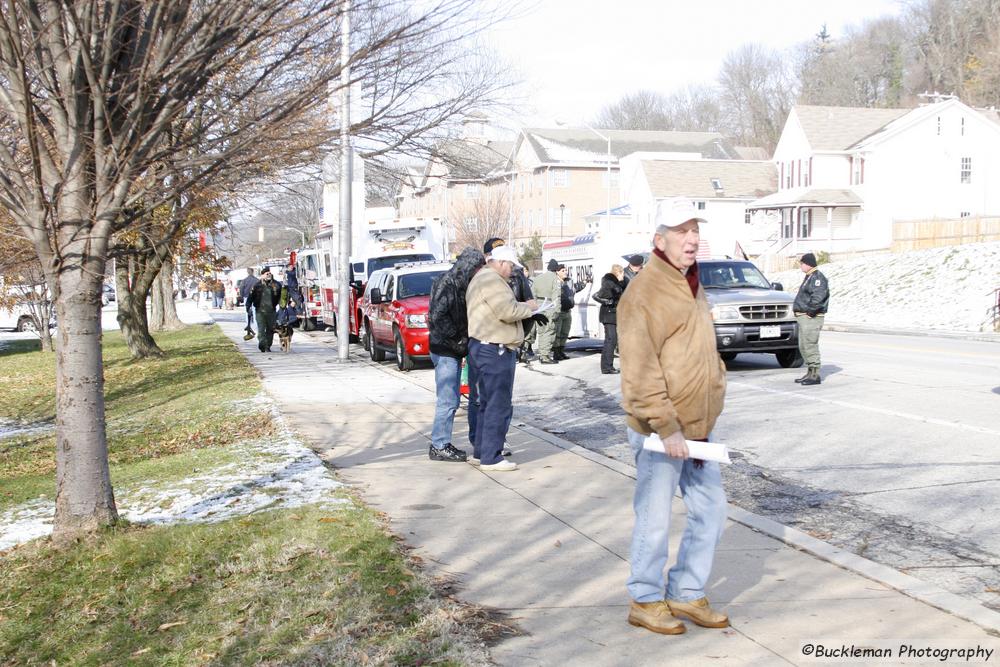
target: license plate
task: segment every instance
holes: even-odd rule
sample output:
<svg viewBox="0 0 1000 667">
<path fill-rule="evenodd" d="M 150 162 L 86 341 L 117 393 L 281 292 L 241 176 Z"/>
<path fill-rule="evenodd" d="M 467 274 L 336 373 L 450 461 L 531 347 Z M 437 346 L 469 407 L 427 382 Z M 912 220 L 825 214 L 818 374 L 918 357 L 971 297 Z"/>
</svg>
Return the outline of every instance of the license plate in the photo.
<svg viewBox="0 0 1000 667">
<path fill-rule="evenodd" d="M 779 338 L 781 335 L 781 329 L 780 325 L 771 325 L 769 326 L 761 326 L 759 335 L 761 339 L 770 338 Z"/>
</svg>

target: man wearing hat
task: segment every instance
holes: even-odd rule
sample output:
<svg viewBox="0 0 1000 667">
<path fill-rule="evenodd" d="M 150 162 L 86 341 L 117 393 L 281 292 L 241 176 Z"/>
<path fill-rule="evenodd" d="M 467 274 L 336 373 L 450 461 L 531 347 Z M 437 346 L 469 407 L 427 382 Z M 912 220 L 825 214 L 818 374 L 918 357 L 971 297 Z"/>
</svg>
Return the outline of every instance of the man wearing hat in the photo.
<svg viewBox="0 0 1000 667">
<path fill-rule="evenodd" d="M 648 262 L 624 292 L 617 309 L 623 406 L 627 416 L 627 438 L 636 462 L 636 481 L 633 505 L 635 520 L 629 556 L 631 572 L 626 584 L 631 598 L 628 623 L 661 634 L 685 633 L 684 617 L 703 627 L 722 628 L 730 624 L 727 615 L 712 608 L 705 594 L 716 548 L 728 511 L 718 463 L 690 459 L 686 440 L 707 440 L 722 410 L 726 386 L 725 367 L 718 353 L 710 308 L 698 278 L 699 225 L 705 222 L 689 199 L 664 200 L 657 204 L 654 250 Z M 669 554 L 669 538 L 673 496 L 679 487 L 687 510 L 687 522 L 674 567 L 664 576 Z"/>
<path fill-rule="evenodd" d="M 817 385 L 821 383 L 820 371 L 821 361 L 818 343 L 829 301 L 829 287 L 827 279 L 817 268 L 817 261 L 814 253 L 806 253 L 801 257 L 800 267 L 805 275 L 793 305 L 793 309 L 798 325 L 798 337 L 799 349 L 807 367 L 806 374 L 794 381 L 803 385 Z"/>
<path fill-rule="evenodd" d="M 519 303 L 507 282 L 518 263 L 516 254 L 509 246 L 501 245 L 492 249 L 486 265 L 474 275 L 468 287 L 466 297 L 469 339 L 469 361 L 478 381 L 479 405 L 475 437 L 473 443 L 473 463 L 479 464 L 483 470 L 508 471 L 517 470 L 517 464 L 503 458 L 502 451 L 507 429 L 512 413 L 512 395 L 517 350 L 524 338 L 523 321 L 532 317 L 536 306 L 534 300 Z M 546 319 L 542 314 L 533 316 L 540 322 Z"/>
<path fill-rule="evenodd" d="M 258 339 L 258 347 L 261 352 L 270 352 L 276 324 L 278 307 L 280 299 L 282 287 L 280 283 L 274 280 L 270 268 L 266 267 L 261 273 L 261 280 L 251 289 L 248 301 L 255 310 L 256 315 Z"/>
<path fill-rule="evenodd" d="M 644 260 L 642 255 L 636 254 L 628 258 L 628 265 L 624 271 L 624 282 L 626 287 L 630 281 L 635 278 L 644 266 Z"/>
<path fill-rule="evenodd" d="M 554 259 L 550 259 L 545 273 L 535 278 L 533 288 L 536 298 L 542 301 L 546 300 L 556 305 L 552 312 L 552 316 L 547 324 L 537 328 L 538 353 L 540 364 L 551 364 L 559 362 L 555 354 L 556 340 L 561 312 L 560 308 L 563 280 L 559 273 L 559 263 Z"/>
</svg>

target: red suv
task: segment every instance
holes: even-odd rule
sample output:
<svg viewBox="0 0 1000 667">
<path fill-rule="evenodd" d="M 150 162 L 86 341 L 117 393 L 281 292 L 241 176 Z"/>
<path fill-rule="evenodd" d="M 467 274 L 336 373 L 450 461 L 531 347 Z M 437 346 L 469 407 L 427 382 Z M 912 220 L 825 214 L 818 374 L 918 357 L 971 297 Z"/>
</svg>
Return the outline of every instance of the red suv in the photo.
<svg viewBox="0 0 1000 667">
<path fill-rule="evenodd" d="M 373 361 L 384 361 L 386 351 L 394 352 L 399 371 L 411 371 L 415 359 L 426 359 L 430 356 L 428 322 L 429 299 L 433 281 L 451 267 L 451 263 L 434 261 L 408 263 L 376 271 L 370 275 L 362 300 L 362 340 Z"/>
</svg>

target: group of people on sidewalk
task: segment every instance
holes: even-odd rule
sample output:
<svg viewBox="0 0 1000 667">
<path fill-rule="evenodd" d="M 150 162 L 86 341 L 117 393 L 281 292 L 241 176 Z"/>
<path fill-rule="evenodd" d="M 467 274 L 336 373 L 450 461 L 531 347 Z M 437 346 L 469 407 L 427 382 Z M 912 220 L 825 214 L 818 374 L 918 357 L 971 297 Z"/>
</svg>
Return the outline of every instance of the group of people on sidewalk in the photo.
<svg viewBox="0 0 1000 667">
<path fill-rule="evenodd" d="M 602 278 L 598 294 L 605 333 L 601 372 L 620 372 L 627 438 L 637 467 L 633 505 L 635 517 L 630 550 L 628 623 L 662 634 L 685 633 L 685 620 L 707 628 L 728 628 L 729 616 L 711 606 L 705 591 L 727 514 L 727 502 L 718 462 L 690 458 L 688 441 L 708 441 L 724 405 L 727 369 L 718 352 L 711 310 L 699 281 L 698 253 L 701 225 L 707 223 L 689 199 L 672 199 L 657 203 L 652 253 L 647 263 L 641 255 L 629 258 L 629 268 L 615 265 Z M 519 298 L 516 271 L 521 267 L 513 250 L 500 239 L 490 239 L 483 252 L 467 247 L 432 289 L 428 321 L 438 400 L 428 458 L 439 461 L 466 462 L 468 455 L 450 442 L 460 394 L 462 359 L 466 357 L 469 371 L 469 438 L 473 447 L 472 463 L 487 471 L 517 470 L 517 464 L 504 458 L 504 443 L 511 419 L 516 356 L 530 322 L 539 326 L 539 350 L 543 360 L 558 352 L 564 267 L 550 262 L 547 273 L 534 282 L 535 297 Z M 802 384 L 819 384 L 818 339 L 829 300 L 827 280 L 816 268 L 816 258 L 808 253 L 800 260 L 805 277 L 794 307 L 800 328 L 800 347 L 808 368 Z M 673 496 L 679 489 L 687 509 L 687 524 L 674 565 L 666 573 Z M 612 366 L 616 344 L 620 351 L 621 370 Z M 551 319 L 539 306 L 553 303 Z"/>
<path fill-rule="evenodd" d="M 271 267 L 266 267 L 261 271 L 259 280 L 255 275 L 252 268 L 247 269 L 247 277 L 240 282 L 240 294 L 245 303 L 247 318 L 246 334 L 243 340 L 252 340 L 256 334 L 258 341 L 258 348 L 262 353 L 271 352 L 275 333 L 280 329 L 283 335 L 291 338 L 294 324 L 300 315 L 303 301 L 294 266 L 290 264 L 285 273 L 285 284 L 274 279 Z M 253 331 L 252 324 L 256 320 L 257 332 Z"/>
<path fill-rule="evenodd" d="M 469 438 L 473 447 L 472 463 L 485 470 L 504 471 L 517 470 L 517 464 L 504 458 L 505 439 L 513 413 L 512 400 L 517 357 L 529 324 L 546 325 L 550 322 L 528 290 L 525 300 L 518 300 L 517 290 L 525 295 L 517 269 L 522 269 L 515 252 L 501 238 L 487 240 L 483 254 L 471 247 L 461 252 L 450 270 L 436 280 L 431 291 L 428 321 L 431 358 L 434 365 L 437 402 L 429 456 L 431 460 L 461 462 L 468 460 L 468 454 L 451 444 L 454 417 L 460 402 L 461 364 L 463 358 L 467 360 L 469 395 Z"/>
</svg>

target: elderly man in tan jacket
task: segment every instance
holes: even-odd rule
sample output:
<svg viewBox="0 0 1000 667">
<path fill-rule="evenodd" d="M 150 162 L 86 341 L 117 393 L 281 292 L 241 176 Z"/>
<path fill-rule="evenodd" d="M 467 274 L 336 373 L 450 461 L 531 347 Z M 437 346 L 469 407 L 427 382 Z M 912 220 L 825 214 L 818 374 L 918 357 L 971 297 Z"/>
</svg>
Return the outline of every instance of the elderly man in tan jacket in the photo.
<svg viewBox="0 0 1000 667">
<path fill-rule="evenodd" d="M 706 628 L 728 627 L 728 616 L 711 608 L 704 592 L 726 516 L 726 499 L 717 462 L 691 460 L 685 440 L 707 440 L 723 407 L 726 371 L 717 351 L 710 309 L 698 279 L 699 224 L 705 222 L 688 199 L 662 201 L 657 205 L 654 251 L 643 271 L 631 280 L 617 308 L 623 402 L 627 417 L 627 436 L 636 461 L 635 522 L 630 552 L 631 574 L 627 583 L 631 599 L 628 622 L 661 634 L 680 634 L 686 630 L 680 616 Z M 687 525 L 675 562 L 665 581 L 672 499 L 679 486 L 688 511 Z"/>
<path fill-rule="evenodd" d="M 479 389 L 479 403 L 476 433 L 473 439 L 473 462 L 485 470 L 502 471 L 517 470 L 517 464 L 503 458 L 502 449 L 512 412 L 512 395 L 517 350 L 525 337 L 521 321 L 533 317 L 542 324 L 545 316 L 532 314 L 537 307 L 534 300 L 518 302 L 507 282 L 515 266 L 519 266 L 515 252 L 508 246 L 503 245 L 493 249 L 487 263 L 471 280 L 466 295 L 469 336 L 469 361 L 472 367 L 469 377 L 477 377 Z"/>
</svg>

